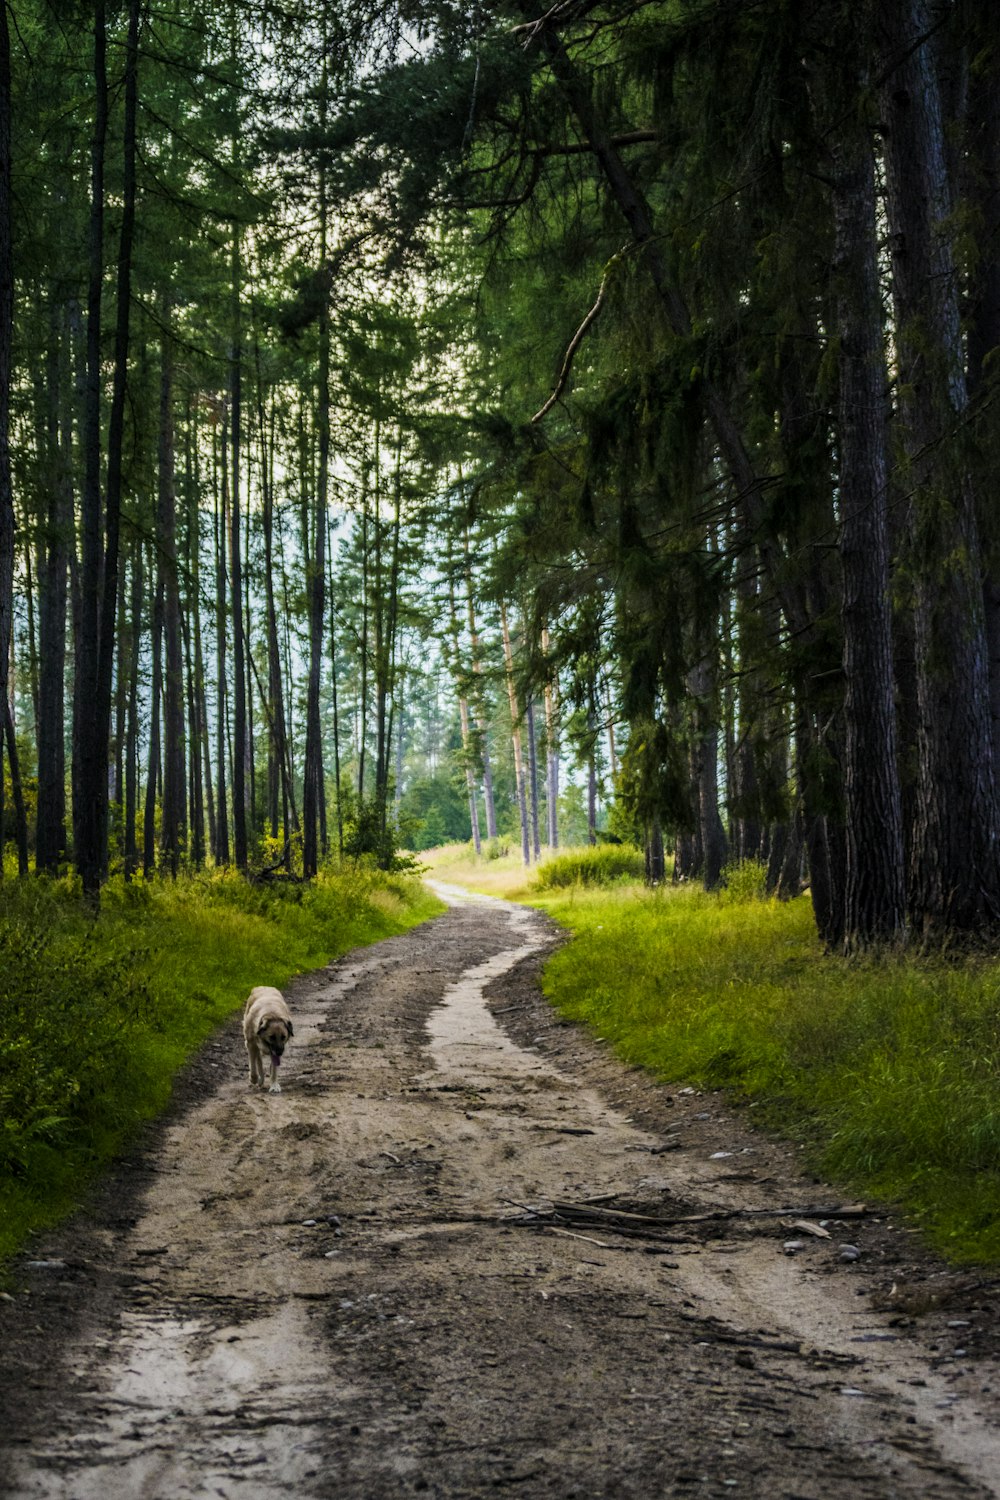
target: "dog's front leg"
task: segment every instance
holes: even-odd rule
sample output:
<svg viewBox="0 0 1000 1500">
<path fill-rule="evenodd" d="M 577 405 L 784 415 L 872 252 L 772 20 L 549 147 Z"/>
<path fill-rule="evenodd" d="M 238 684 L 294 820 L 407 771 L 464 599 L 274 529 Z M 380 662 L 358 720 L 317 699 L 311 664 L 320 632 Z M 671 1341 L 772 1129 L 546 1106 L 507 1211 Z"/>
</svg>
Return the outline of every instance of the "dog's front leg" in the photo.
<svg viewBox="0 0 1000 1500">
<path fill-rule="evenodd" d="M 278 1066 L 272 1056 L 270 1066 L 270 1073 L 269 1092 L 273 1094 L 279 1094 L 282 1092 L 278 1079 Z"/>
</svg>

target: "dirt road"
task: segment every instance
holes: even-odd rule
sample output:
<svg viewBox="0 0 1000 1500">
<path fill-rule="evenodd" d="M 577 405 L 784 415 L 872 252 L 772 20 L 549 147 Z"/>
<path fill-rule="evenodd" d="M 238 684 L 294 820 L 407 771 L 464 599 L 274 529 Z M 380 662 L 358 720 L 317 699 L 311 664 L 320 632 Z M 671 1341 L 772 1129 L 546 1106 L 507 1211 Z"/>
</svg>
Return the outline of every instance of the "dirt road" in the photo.
<svg viewBox="0 0 1000 1500">
<path fill-rule="evenodd" d="M 0 1312 L 0 1493 L 67 1500 L 311 1497 L 368 1500 L 407 1496 L 632 1497 L 741 1495 L 804 1500 L 1000 1496 L 995 1290 L 935 1268 L 904 1233 L 870 1214 L 836 1215 L 845 1200 L 797 1171 L 793 1153 L 754 1134 L 714 1096 L 669 1092 L 621 1066 L 546 1010 L 535 980 L 553 932 L 538 913 L 452 891 L 446 916 L 302 979 L 288 992 L 296 1022 L 278 1096 L 248 1092 L 236 1025 L 209 1046 L 186 1076 L 173 1112 L 78 1220 L 37 1247 Z"/>
</svg>

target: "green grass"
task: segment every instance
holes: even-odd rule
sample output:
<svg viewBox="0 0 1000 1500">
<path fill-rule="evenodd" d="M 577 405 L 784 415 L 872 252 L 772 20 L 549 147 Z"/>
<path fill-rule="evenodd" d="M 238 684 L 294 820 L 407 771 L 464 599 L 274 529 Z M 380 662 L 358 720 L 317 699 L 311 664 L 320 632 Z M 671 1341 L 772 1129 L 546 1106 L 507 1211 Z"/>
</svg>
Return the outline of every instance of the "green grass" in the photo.
<svg viewBox="0 0 1000 1500">
<path fill-rule="evenodd" d="M 848 1188 L 900 1202 L 934 1245 L 956 1261 L 1000 1264 L 1000 962 L 981 960 L 950 962 L 913 957 L 847 961 L 821 952 L 807 898 L 785 904 L 749 895 L 733 885 L 714 897 L 688 887 L 649 892 L 635 886 L 614 891 L 583 889 L 530 898 L 573 931 L 574 941 L 556 953 L 545 971 L 545 992 L 563 1014 L 587 1024 L 611 1042 L 621 1056 L 668 1081 L 726 1088 L 753 1104 L 760 1121 L 807 1145 L 810 1163 Z"/>
<path fill-rule="evenodd" d="M 177 1068 L 259 982 L 283 986 L 294 974 L 319 967 L 350 948 L 395 934 L 442 909 L 415 878 L 347 870 L 323 874 L 311 885 L 250 885 L 235 875 L 222 874 L 151 884 L 114 881 L 106 888 L 98 921 L 86 917 L 76 892 L 63 881 L 6 881 L 0 889 L 0 1262 L 20 1247 L 30 1231 L 56 1221 L 74 1206 L 82 1189 L 114 1155 L 139 1124 L 165 1107 Z"/>
</svg>

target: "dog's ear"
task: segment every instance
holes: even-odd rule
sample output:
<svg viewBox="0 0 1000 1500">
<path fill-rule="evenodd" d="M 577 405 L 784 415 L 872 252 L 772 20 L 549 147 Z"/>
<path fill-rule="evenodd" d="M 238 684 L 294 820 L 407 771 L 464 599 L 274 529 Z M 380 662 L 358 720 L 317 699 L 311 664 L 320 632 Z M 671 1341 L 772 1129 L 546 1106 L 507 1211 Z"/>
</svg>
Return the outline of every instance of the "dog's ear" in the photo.
<svg viewBox="0 0 1000 1500">
<path fill-rule="evenodd" d="M 269 1017 L 265 1017 L 258 1026 L 257 1030 L 257 1034 L 260 1035 L 265 1031 L 273 1018 Z"/>
<path fill-rule="evenodd" d="M 291 1038 L 294 1034 L 293 1027 L 291 1021 L 287 1021 L 285 1024 L 288 1037 Z"/>
</svg>

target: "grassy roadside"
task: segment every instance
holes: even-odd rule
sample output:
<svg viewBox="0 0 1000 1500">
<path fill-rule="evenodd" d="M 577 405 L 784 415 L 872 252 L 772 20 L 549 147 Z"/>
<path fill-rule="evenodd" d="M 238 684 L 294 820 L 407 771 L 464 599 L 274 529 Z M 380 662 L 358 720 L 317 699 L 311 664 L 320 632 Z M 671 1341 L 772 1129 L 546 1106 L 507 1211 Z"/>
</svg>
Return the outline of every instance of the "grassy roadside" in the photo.
<svg viewBox="0 0 1000 1500">
<path fill-rule="evenodd" d="M 23 1244 L 29 1231 L 53 1223 L 72 1209 L 86 1183 L 112 1158 L 139 1123 L 165 1107 L 176 1069 L 245 998 L 253 983 L 284 985 L 293 975 L 321 966 L 347 950 L 403 931 L 443 909 L 416 879 L 365 871 L 322 874 L 311 886 L 249 886 L 239 877 L 221 874 L 154 884 L 114 882 L 106 889 L 98 922 L 87 919 L 76 896 L 63 882 L 5 882 L 0 889 L 0 1264 Z"/>
<path fill-rule="evenodd" d="M 529 889 L 522 870 L 495 871 L 491 889 L 542 907 L 571 931 L 575 940 L 556 953 L 544 971 L 544 991 L 559 1011 L 604 1036 L 623 1058 L 667 1081 L 725 1088 L 749 1103 L 765 1126 L 806 1145 L 811 1165 L 852 1189 L 899 1202 L 933 1245 L 955 1261 L 1000 1264 L 1000 960 L 903 958 L 851 961 L 825 956 L 816 940 L 808 899 L 785 903 L 763 900 L 748 891 L 709 896 L 690 887 L 650 892 L 636 884 Z M 476 869 L 456 861 L 440 877 L 477 885 Z"/>
</svg>

